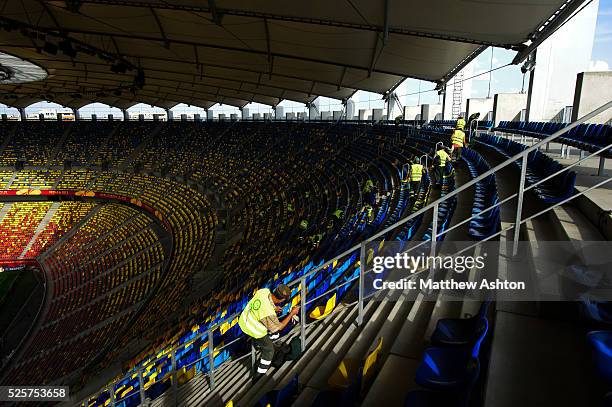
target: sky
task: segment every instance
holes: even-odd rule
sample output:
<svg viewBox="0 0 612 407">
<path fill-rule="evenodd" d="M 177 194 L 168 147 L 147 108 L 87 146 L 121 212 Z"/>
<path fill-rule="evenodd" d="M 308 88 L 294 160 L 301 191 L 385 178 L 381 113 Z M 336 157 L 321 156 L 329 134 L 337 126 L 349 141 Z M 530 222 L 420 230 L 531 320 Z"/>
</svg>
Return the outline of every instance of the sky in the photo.
<svg viewBox="0 0 612 407">
<path fill-rule="evenodd" d="M 466 76 L 480 75 L 472 80 L 470 97 L 481 97 L 492 96 L 496 93 L 515 93 L 527 90 L 528 76 L 524 79 L 519 66 L 507 66 L 489 74 L 485 72 L 507 64 L 513 59 L 515 52 L 499 48 L 489 48 L 476 58 L 466 69 Z M 598 71 L 610 70 L 612 66 L 612 0 L 600 0 L 593 47 L 589 70 Z M 397 93 L 403 106 L 414 106 L 425 103 L 441 103 L 440 96 L 433 90 L 434 84 L 430 82 L 408 79 L 398 88 Z M 353 98 L 355 105 L 355 114 L 360 109 L 383 108 L 384 104 L 380 94 L 358 91 Z M 86 118 L 94 114 L 101 116 L 112 114 L 120 118 L 122 112 L 118 109 L 97 103 L 81 108 L 81 115 Z M 340 100 L 319 97 L 319 111 L 334 111 L 343 109 Z M 204 116 L 203 109 L 182 104 L 172 109 L 174 115 L 198 113 Z M 131 113 L 164 113 L 163 109 L 156 108 L 140 103 L 127 110 Z M 307 110 L 303 104 L 284 100 L 279 106 L 283 106 L 285 112 L 301 112 Z M 34 113 L 41 109 L 60 107 L 52 103 L 40 102 L 26 108 L 26 114 Z M 251 113 L 272 113 L 271 107 L 254 103 L 246 106 Z M 225 114 L 240 113 L 237 108 L 225 105 L 221 106 L 217 105 L 212 108 L 216 117 L 220 112 Z M 0 113 L 16 114 L 16 110 L 0 104 Z"/>
</svg>

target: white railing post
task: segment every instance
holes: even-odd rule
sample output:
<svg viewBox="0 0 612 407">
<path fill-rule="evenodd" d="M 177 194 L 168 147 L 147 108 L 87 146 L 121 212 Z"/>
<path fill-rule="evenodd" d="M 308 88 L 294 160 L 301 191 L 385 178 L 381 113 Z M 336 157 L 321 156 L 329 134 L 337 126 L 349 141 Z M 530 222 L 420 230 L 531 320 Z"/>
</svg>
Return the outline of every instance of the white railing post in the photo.
<svg viewBox="0 0 612 407">
<path fill-rule="evenodd" d="M 522 214 L 522 210 L 524 195 L 525 184 L 528 161 L 528 153 L 524 153 L 521 164 L 521 174 L 519 182 L 519 189 L 517 199 L 517 207 L 514 228 L 513 248 L 512 255 L 516 256 L 518 252 L 518 246 Z"/>
<path fill-rule="evenodd" d="M 109 388 L 110 399 L 110 403 L 111 407 L 115 407 L 115 399 L 114 382 Z"/>
<path fill-rule="evenodd" d="M 436 202 L 433 208 L 432 229 L 431 239 L 430 256 L 434 257 L 436 253 L 437 238 L 438 230 L 438 218 L 439 204 Z M 433 272 L 433 269 L 435 262 L 431 262 L 430 273 Z"/>
<path fill-rule="evenodd" d="M 419 160 L 422 165 L 422 158 L 425 157 L 425 166 L 427 169 L 428 165 L 428 156 L 427 154 L 423 154 L 420 158 Z"/>
<path fill-rule="evenodd" d="M 141 404 L 144 404 L 145 398 L 144 382 L 143 377 L 143 370 L 141 369 L 139 369 L 139 389 Z"/>
<path fill-rule="evenodd" d="M 176 348 L 173 348 L 171 354 L 172 378 L 172 384 L 173 392 L 175 400 L 175 405 L 176 403 L 178 394 L 178 376 L 177 372 L 176 355 Z"/>
<path fill-rule="evenodd" d="M 363 322 L 364 312 L 364 277 L 367 259 L 366 258 L 366 241 L 361 243 L 360 252 L 360 265 L 358 283 L 358 311 L 357 322 L 358 326 L 361 326 Z"/>
<path fill-rule="evenodd" d="M 302 352 L 306 350 L 306 331 L 305 333 L 306 325 L 306 296 L 307 292 L 306 287 L 306 278 L 305 276 L 300 279 L 300 287 L 301 291 L 300 298 L 300 336 Z"/>
<path fill-rule="evenodd" d="M 257 362 L 256 357 L 256 352 L 255 347 L 253 342 L 251 340 L 251 374 L 254 374 L 256 370 L 256 368 L 255 367 Z"/>
<path fill-rule="evenodd" d="M 214 365 L 214 353 L 213 334 L 212 330 L 209 330 L 208 335 L 208 342 L 209 364 L 209 371 L 210 389 L 213 390 L 215 389 Z"/>
</svg>

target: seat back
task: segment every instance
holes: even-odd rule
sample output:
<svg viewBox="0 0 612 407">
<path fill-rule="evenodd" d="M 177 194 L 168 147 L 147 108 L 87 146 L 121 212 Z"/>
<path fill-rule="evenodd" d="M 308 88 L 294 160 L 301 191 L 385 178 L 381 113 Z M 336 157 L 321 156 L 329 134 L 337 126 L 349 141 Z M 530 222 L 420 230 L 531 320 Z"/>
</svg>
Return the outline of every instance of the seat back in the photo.
<svg viewBox="0 0 612 407">
<path fill-rule="evenodd" d="M 289 406 L 292 404 L 292 400 L 297 393 L 298 387 L 298 375 L 295 375 L 290 381 L 277 392 L 272 407 L 280 407 Z"/>
<path fill-rule="evenodd" d="M 490 301 L 488 300 L 484 300 L 486 301 L 483 301 L 479 309 L 478 315 L 480 318 L 484 318 L 486 319 L 488 311 L 490 305 Z"/>
<path fill-rule="evenodd" d="M 364 362 L 363 371 L 363 376 L 366 377 L 370 371 L 373 365 L 374 366 L 377 361 L 382 349 L 383 342 L 383 338 L 380 337 L 375 348 L 366 358 Z"/>
<path fill-rule="evenodd" d="M 478 324 L 477 332 L 480 332 L 472 348 L 472 358 L 478 358 L 478 357 L 482 343 L 485 338 L 488 331 L 488 320 L 484 317 L 479 319 Z"/>
</svg>

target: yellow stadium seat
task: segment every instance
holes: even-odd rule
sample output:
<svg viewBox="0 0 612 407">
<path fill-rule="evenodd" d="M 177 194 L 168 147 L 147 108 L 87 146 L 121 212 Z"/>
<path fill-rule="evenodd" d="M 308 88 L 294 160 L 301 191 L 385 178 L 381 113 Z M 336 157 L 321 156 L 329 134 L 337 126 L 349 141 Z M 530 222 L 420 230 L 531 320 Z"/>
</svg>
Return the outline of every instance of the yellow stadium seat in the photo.
<svg viewBox="0 0 612 407">
<path fill-rule="evenodd" d="M 316 320 L 322 319 L 329 315 L 334 309 L 336 305 L 336 298 L 337 296 L 335 292 L 334 295 L 327 300 L 326 304 L 321 306 L 315 307 L 315 309 L 310 313 L 310 317 Z"/>
<path fill-rule="evenodd" d="M 328 381 L 329 388 L 343 389 L 349 386 L 352 381 L 359 370 L 359 368 L 362 364 L 361 362 L 352 358 L 345 358 L 338 366 L 334 372 L 330 377 Z M 363 363 L 363 371 L 362 376 L 365 380 L 370 374 L 371 376 L 372 369 L 379 357 L 382 349 L 383 339 L 381 336 L 378 340 L 374 350 L 367 355 Z"/>
<path fill-rule="evenodd" d="M 378 359 L 379 356 L 382 349 L 383 342 L 383 338 L 381 337 L 380 337 L 377 344 L 375 348 L 367 357 L 364 363 L 363 374 L 364 377 L 367 377 L 370 370 L 374 365 Z"/>
</svg>

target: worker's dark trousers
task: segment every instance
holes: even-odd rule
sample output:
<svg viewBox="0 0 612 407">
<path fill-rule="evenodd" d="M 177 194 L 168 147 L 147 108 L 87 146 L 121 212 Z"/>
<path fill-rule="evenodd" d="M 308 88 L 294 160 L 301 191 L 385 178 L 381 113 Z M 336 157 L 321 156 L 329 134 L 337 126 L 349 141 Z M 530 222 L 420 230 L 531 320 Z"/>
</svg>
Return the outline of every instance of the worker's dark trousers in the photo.
<svg viewBox="0 0 612 407">
<path fill-rule="evenodd" d="M 256 374 L 265 374 L 270 367 L 275 351 L 273 342 L 271 338 L 267 335 L 262 338 L 258 339 L 253 339 L 255 347 L 261 351 L 261 356 L 255 370 Z"/>
<path fill-rule="evenodd" d="M 464 147 L 456 147 L 454 146 L 451 154 L 452 158 L 456 161 L 460 160 L 462 155 L 462 148 Z"/>
<path fill-rule="evenodd" d="M 412 196 L 414 196 L 419 193 L 418 192 L 420 184 L 420 181 L 410 181 L 410 195 Z"/>
<path fill-rule="evenodd" d="M 443 178 L 444 172 L 444 166 L 436 166 L 435 169 L 435 176 L 437 185 L 442 185 Z"/>
</svg>

